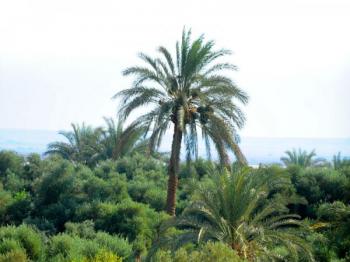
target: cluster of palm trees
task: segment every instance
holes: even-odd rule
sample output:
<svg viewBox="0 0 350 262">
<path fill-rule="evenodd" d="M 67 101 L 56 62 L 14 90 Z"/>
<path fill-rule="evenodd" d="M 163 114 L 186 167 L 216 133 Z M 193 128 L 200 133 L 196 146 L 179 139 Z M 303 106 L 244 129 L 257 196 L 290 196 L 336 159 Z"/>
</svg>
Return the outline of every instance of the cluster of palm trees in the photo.
<svg viewBox="0 0 350 262">
<path fill-rule="evenodd" d="M 316 153 L 314 149 L 310 152 L 308 152 L 304 150 L 298 149 L 300 150 L 293 149 L 292 151 L 288 150 L 285 152 L 286 156 L 281 158 L 281 160 L 286 166 L 295 165 L 302 167 L 308 167 L 313 166 L 322 165 L 326 162 L 324 158 L 316 158 Z"/>
<path fill-rule="evenodd" d="M 298 150 L 294 149 L 292 150 L 288 150 L 285 152 L 285 156 L 281 157 L 282 163 L 286 166 L 298 166 L 303 168 L 312 167 L 328 167 L 332 166 L 335 169 L 340 169 L 350 165 L 350 159 L 342 156 L 340 152 L 333 156 L 332 162 L 329 162 L 324 158 L 317 157 L 315 150 L 309 152 L 305 150 L 298 149 Z"/>
<path fill-rule="evenodd" d="M 84 124 L 80 125 L 72 124 L 72 131 L 60 131 L 59 134 L 63 135 L 68 142 L 54 142 L 48 145 L 48 150 L 44 153 L 47 155 L 57 154 L 74 163 L 79 163 L 84 164 L 90 167 L 94 167 L 99 161 L 109 159 L 117 160 L 127 154 L 131 154 L 135 152 L 145 152 L 147 149 L 147 144 L 148 140 L 143 138 L 144 132 L 142 128 L 124 128 L 123 121 L 119 121 L 117 122 L 110 118 L 104 118 L 106 125 L 106 127 L 93 128 Z"/>
</svg>

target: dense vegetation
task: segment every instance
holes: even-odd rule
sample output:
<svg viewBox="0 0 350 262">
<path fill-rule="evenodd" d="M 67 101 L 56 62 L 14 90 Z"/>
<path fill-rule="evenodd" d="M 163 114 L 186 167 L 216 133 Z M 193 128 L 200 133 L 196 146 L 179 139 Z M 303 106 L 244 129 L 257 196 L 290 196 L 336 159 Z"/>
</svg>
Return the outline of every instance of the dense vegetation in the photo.
<svg viewBox="0 0 350 262">
<path fill-rule="evenodd" d="M 115 160 L 101 160 L 94 168 L 54 155 L 42 159 L 37 153 L 24 157 L 9 151 L 0 151 L 0 160 L 0 261 L 120 261 L 133 261 L 137 259 L 148 259 L 152 261 L 247 261 L 259 259 L 265 261 L 329 261 L 337 259 L 349 260 L 350 240 L 350 162 L 338 156 L 329 165 L 304 167 L 294 164 L 285 167 L 276 165 L 262 166 L 257 169 L 238 167 L 234 164 L 230 175 L 213 162 L 200 159 L 189 164 L 182 163 L 179 174 L 180 185 L 177 197 L 177 217 L 171 218 L 163 211 L 166 203 L 167 165 L 161 160 L 136 154 Z"/>
<path fill-rule="evenodd" d="M 184 31 L 180 42 L 176 43 L 176 55 L 174 60 L 167 48 L 159 47 L 160 58 L 152 58 L 144 54 L 139 56 L 147 65 L 127 68 L 123 74 L 136 76 L 132 87 L 119 92 L 116 96 L 122 99 L 118 122 L 106 118 L 106 127 L 95 128 L 87 125 L 72 125 L 73 131 L 61 132 L 67 141 L 50 143 L 44 157 L 37 154 L 23 156 L 11 151 L 0 151 L 0 262 L 49 261 L 61 262 L 164 261 L 220 262 L 231 261 L 350 261 L 350 160 L 336 154 L 332 163 L 316 157 L 316 152 L 287 151 L 280 164 L 249 167 L 239 147 L 238 129 L 244 125 L 245 117 L 238 105 L 247 103 L 248 97 L 222 71 L 236 69 L 232 64 L 216 60 L 230 54 L 226 49 L 214 50 L 214 41 L 205 42 L 202 36 L 191 42 L 190 32 Z M 174 128 L 170 156 L 156 152 L 165 133 L 170 127 Z M 133 110 L 148 104 L 150 110 L 126 127 L 123 122 Z M 199 137 L 203 138 L 207 150 L 208 160 L 198 158 Z M 211 145 L 218 153 L 218 162 L 210 161 Z M 185 162 L 179 161 L 182 144 L 187 153 Z M 230 150 L 237 160 L 232 163 L 229 158 Z"/>
</svg>

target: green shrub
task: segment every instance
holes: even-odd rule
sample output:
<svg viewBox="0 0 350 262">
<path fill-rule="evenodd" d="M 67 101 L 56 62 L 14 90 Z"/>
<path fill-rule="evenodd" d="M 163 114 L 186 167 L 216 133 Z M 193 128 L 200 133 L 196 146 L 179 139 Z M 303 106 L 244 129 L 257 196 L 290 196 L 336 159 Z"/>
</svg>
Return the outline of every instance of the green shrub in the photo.
<svg viewBox="0 0 350 262">
<path fill-rule="evenodd" d="M 95 241 L 99 246 L 104 248 L 105 250 L 109 250 L 114 253 L 123 258 L 129 258 L 132 254 L 132 246 L 128 241 L 127 239 L 117 236 L 108 234 L 104 232 L 97 232 L 96 236 L 95 237 Z"/>
<path fill-rule="evenodd" d="M 27 258 L 25 251 L 21 250 L 13 250 L 5 254 L 0 254 L 0 262 L 25 262 L 29 261 Z"/>
<path fill-rule="evenodd" d="M 1 243 L 0 245 L 2 250 L 10 251 L 11 247 L 15 250 L 19 250 L 19 247 L 24 250 L 28 258 L 33 260 L 37 260 L 42 257 L 44 249 L 43 240 L 41 235 L 34 229 L 26 225 L 22 225 L 18 227 L 10 226 L 0 228 L 0 235 Z"/>
<path fill-rule="evenodd" d="M 5 173 L 7 170 L 12 172 L 16 174 L 20 174 L 22 171 L 23 166 L 24 158 L 18 154 L 16 152 L 3 150 L 4 151 L 0 151 L 0 179 L 2 179 L 5 175 Z"/>
<path fill-rule="evenodd" d="M 197 262 L 243 262 L 244 260 L 239 257 L 236 252 L 226 245 L 222 243 L 216 242 L 217 243 L 208 242 L 208 243 L 196 250 L 188 251 L 184 248 L 179 249 L 173 256 L 170 251 L 158 251 L 154 258 L 151 259 L 152 262 L 182 262 L 186 261 Z"/>
<path fill-rule="evenodd" d="M 58 234 L 60 235 L 56 235 L 51 238 L 48 246 L 47 251 L 46 257 L 51 260 L 54 261 L 61 261 L 82 260 L 83 258 L 82 252 L 83 246 L 83 244 L 80 238 L 71 236 L 67 234 Z"/>
<path fill-rule="evenodd" d="M 52 237 L 49 243 L 46 256 L 51 261 L 100 261 L 98 259 L 102 259 L 106 255 L 108 258 L 108 254 L 118 254 L 118 256 L 112 256 L 111 259 L 114 258 L 118 261 L 122 258 L 126 258 L 130 257 L 131 253 L 131 246 L 128 241 L 117 236 L 113 236 L 102 232 L 97 232 L 92 239 L 81 238 L 75 235 L 70 235 L 66 233 L 63 233 Z"/>
<path fill-rule="evenodd" d="M 31 206 L 31 199 L 28 193 L 24 191 L 20 191 L 22 192 L 17 192 L 14 196 L 14 201 L 8 206 L 7 210 L 7 214 L 8 220 L 11 224 L 15 224 L 18 225 L 22 223 L 23 219 L 24 219 L 29 216 L 32 207 Z"/>
<path fill-rule="evenodd" d="M 153 208 L 158 211 L 160 211 L 164 209 L 166 198 L 166 183 L 165 178 L 159 178 L 155 181 L 151 178 L 144 176 L 139 175 L 128 183 L 128 189 L 130 196 L 134 201 L 143 203 L 148 204 Z"/>
<path fill-rule="evenodd" d="M 94 241 L 86 244 L 88 246 L 87 249 L 94 250 L 103 248 L 104 250 L 108 250 L 119 255 L 119 256 L 123 258 L 127 258 L 131 256 L 132 252 L 132 247 L 130 243 L 125 239 L 121 237 L 115 235 L 111 235 L 105 232 L 95 232 L 94 227 L 94 223 L 91 221 L 85 221 L 81 223 L 72 223 L 70 222 L 65 224 L 67 234 L 88 240 Z M 88 257 L 92 257 L 97 252 L 93 251 Z M 88 251 L 83 251 L 83 253 L 86 257 Z"/>
<path fill-rule="evenodd" d="M 23 250 L 20 243 L 16 239 L 10 238 L 5 238 L 1 240 L 0 245 L 0 254 L 5 254 L 14 250 Z"/>
<path fill-rule="evenodd" d="M 121 262 L 123 261 L 122 258 L 110 251 L 101 249 L 94 257 L 90 258 L 85 258 L 80 262 Z M 75 262 L 74 260 L 73 262 Z"/>
<path fill-rule="evenodd" d="M 96 234 L 95 230 L 94 229 L 94 222 L 91 220 L 87 220 L 80 223 L 67 222 L 65 225 L 65 232 L 71 235 L 76 236 L 83 238 L 94 238 Z"/>
</svg>

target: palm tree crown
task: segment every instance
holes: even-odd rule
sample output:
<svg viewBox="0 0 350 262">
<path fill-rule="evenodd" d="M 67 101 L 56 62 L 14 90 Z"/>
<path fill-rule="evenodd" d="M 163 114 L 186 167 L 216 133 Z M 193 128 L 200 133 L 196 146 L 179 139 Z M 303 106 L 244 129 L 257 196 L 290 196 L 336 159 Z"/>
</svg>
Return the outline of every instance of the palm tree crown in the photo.
<svg viewBox="0 0 350 262">
<path fill-rule="evenodd" d="M 235 66 L 229 63 L 217 62 L 220 58 L 232 53 L 226 49 L 214 50 L 214 41 L 205 42 L 203 35 L 191 42 L 191 31 L 183 30 L 181 42 L 176 43 L 176 52 L 175 60 L 165 47 L 158 47 L 160 58 L 154 58 L 142 53 L 138 56 L 147 64 L 143 66 L 136 66 L 128 68 L 122 74 L 127 75 L 133 75 L 135 79 L 131 88 L 120 91 L 115 97 L 120 97 L 122 106 L 120 112 L 121 117 L 127 118 L 134 109 L 148 105 L 150 110 L 134 122 L 133 126 L 145 126 L 147 131 L 151 131 L 150 140 L 150 147 L 153 151 L 159 146 L 167 129 L 173 124 L 174 129 L 169 169 L 169 180 L 172 184 L 172 189 L 168 187 L 168 198 L 172 193 L 172 199 L 168 199 L 168 212 L 174 215 L 174 191 L 176 191 L 179 157 L 183 137 L 188 159 L 198 156 L 198 132 L 199 128 L 207 149 L 207 154 L 210 158 L 211 153 L 210 148 L 212 143 L 215 146 L 222 164 L 229 165 L 227 150 L 232 150 L 239 161 L 246 164 L 246 161 L 237 144 L 237 129 L 242 127 L 245 121 L 244 115 L 234 100 L 245 104 L 248 100 L 247 95 L 235 85 L 230 78 L 220 73 L 224 70 L 234 70 Z"/>
<path fill-rule="evenodd" d="M 99 127 L 95 128 L 87 126 L 83 123 L 82 125 L 72 124 L 72 131 L 60 131 L 59 134 L 63 135 L 69 142 L 54 142 L 48 145 L 48 150 L 44 153 L 47 155 L 57 154 L 75 163 L 81 163 L 93 167 L 101 160 L 111 159 L 116 160 L 126 155 L 135 152 L 145 152 L 147 149 L 147 140 L 143 140 L 144 130 L 140 127 L 137 128 L 131 127 L 124 128 L 123 121 L 119 121 L 116 123 L 112 118 L 104 118 L 107 126 L 106 128 Z"/>
<path fill-rule="evenodd" d="M 134 75 L 135 79 L 132 87 L 117 93 L 115 97 L 122 97 L 122 107 L 120 113 L 125 119 L 134 109 L 146 105 L 154 105 L 153 109 L 138 119 L 134 124 L 152 127 L 151 143 L 152 149 L 160 145 L 163 135 L 171 123 L 175 123 L 184 134 L 188 158 L 189 157 L 198 155 L 198 137 L 197 130 L 199 126 L 206 143 L 208 156 L 210 153 L 210 140 L 214 142 L 221 161 L 225 156 L 225 149 L 229 148 L 234 151 L 239 161 L 245 161 L 244 157 L 237 146 L 237 139 L 236 129 L 242 127 L 245 121 L 244 115 L 238 106 L 233 102 L 233 98 L 245 104 L 248 100 L 247 95 L 235 85 L 231 79 L 219 73 L 224 70 L 234 70 L 235 66 L 228 63 L 213 63 L 219 58 L 231 54 L 229 50 L 224 49 L 213 51 L 214 41 L 204 42 L 203 35 L 191 43 L 191 31 L 184 30 L 181 43 L 176 43 L 176 59 L 174 60 L 168 50 L 164 47 L 158 47 L 161 58 L 152 58 L 140 52 L 139 56 L 148 66 L 136 66 L 128 68 L 122 73 L 126 75 Z"/>
<path fill-rule="evenodd" d="M 47 155 L 57 154 L 75 163 L 80 163 L 85 164 L 91 167 L 96 164 L 96 158 L 95 156 L 97 152 L 100 152 L 100 141 L 102 130 L 101 128 L 94 128 L 90 126 L 86 126 L 84 123 L 81 125 L 75 124 L 71 124 L 73 131 L 60 131 L 59 134 L 65 137 L 69 142 L 53 142 L 48 145 L 48 150 L 44 153 Z"/>
<path fill-rule="evenodd" d="M 143 153 L 147 151 L 147 139 L 143 139 L 144 131 L 142 127 L 136 128 L 128 126 L 129 127 L 124 128 L 124 124 L 122 120 L 116 122 L 111 118 L 104 118 L 107 126 L 106 128 L 102 129 L 102 140 L 103 150 L 100 158 L 105 159 L 112 159 L 116 160 L 128 154 L 132 154 L 136 152 Z"/>
<path fill-rule="evenodd" d="M 307 167 L 320 165 L 325 163 L 325 160 L 322 158 L 315 158 L 316 156 L 315 150 L 312 150 L 309 154 L 306 150 L 302 151 L 300 148 L 297 152 L 297 150 L 293 149 L 292 151 L 287 151 L 284 153 L 288 156 L 282 157 L 281 160 L 286 166 L 295 165 L 302 167 Z"/>
<path fill-rule="evenodd" d="M 340 152 L 338 152 L 338 154 L 333 156 L 332 163 L 333 168 L 337 170 L 339 170 L 346 167 L 350 167 L 350 158 L 342 157 L 342 156 Z"/>
<path fill-rule="evenodd" d="M 268 174 L 255 173 L 246 168 L 230 174 L 214 172 L 212 177 L 211 184 L 203 184 L 198 187 L 197 196 L 194 202 L 179 217 L 173 218 L 166 222 L 161 230 L 163 236 L 159 238 L 150 251 L 151 256 L 159 247 L 166 246 L 176 249 L 189 242 L 198 243 L 209 241 L 219 241 L 227 244 L 241 256 L 250 261 L 299 261 L 303 258 L 313 262 L 311 247 L 299 235 L 298 227 L 303 226 L 298 215 L 290 214 L 287 205 L 292 202 L 289 198 L 280 194 L 272 200 L 268 198 L 273 184 L 283 183 L 284 178 L 279 175 L 272 177 Z M 168 229 L 175 226 L 183 231 L 172 236 L 168 234 Z"/>
</svg>

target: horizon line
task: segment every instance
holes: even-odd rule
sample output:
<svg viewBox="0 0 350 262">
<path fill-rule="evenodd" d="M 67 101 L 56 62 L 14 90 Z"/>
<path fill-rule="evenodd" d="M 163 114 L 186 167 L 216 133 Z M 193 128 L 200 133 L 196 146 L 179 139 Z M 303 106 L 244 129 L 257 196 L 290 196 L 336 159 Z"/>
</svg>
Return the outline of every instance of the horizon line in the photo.
<svg viewBox="0 0 350 262">
<path fill-rule="evenodd" d="M 350 139 L 350 135 L 349 137 L 321 137 L 301 136 L 265 136 L 257 135 L 259 136 L 245 135 L 239 135 L 241 139 L 242 138 L 251 138 L 270 139 Z M 58 132 L 62 131 L 66 131 L 69 129 L 61 129 L 57 130 L 51 129 L 35 129 L 29 128 L 31 129 L 19 128 L 0 128 L 0 131 L 20 131 L 39 132 L 43 132 L 41 131 L 48 132 L 56 132 L 59 136 Z"/>
</svg>

